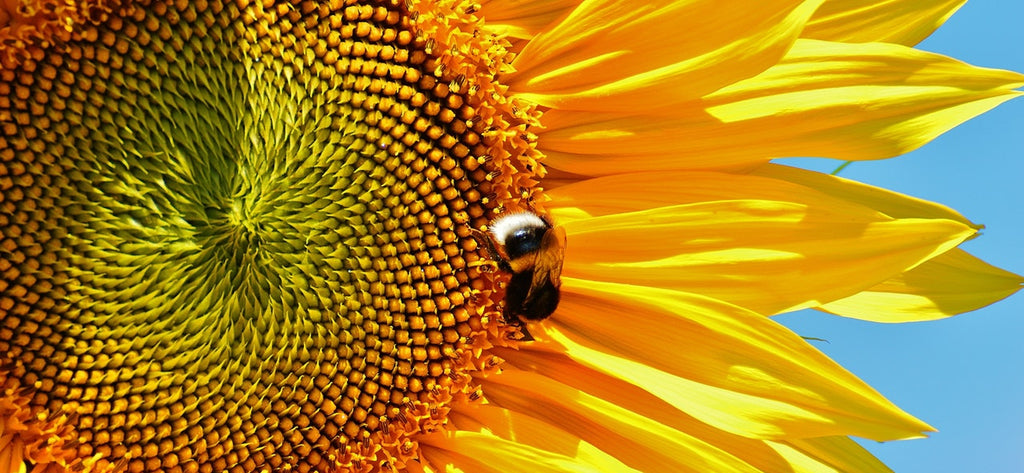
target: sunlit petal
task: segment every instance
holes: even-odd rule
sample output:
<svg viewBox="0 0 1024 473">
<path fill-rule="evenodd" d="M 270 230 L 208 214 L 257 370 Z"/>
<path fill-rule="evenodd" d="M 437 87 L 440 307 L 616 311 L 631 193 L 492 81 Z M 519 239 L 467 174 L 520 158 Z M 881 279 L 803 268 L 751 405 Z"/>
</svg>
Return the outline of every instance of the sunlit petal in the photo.
<svg viewBox="0 0 1024 473">
<path fill-rule="evenodd" d="M 1024 75 L 975 67 L 938 55 L 889 44 L 847 44 L 800 39 L 780 63 L 756 77 L 731 85 L 700 100 L 685 102 L 668 109 L 634 111 L 626 114 L 550 111 L 545 118 L 546 129 L 539 133 L 538 148 L 545 152 L 552 167 L 587 176 L 650 170 L 704 169 L 767 161 L 770 157 L 809 156 L 857 160 L 887 158 L 913 150 L 960 123 L 1020 94 L 1014 89 L 1024 84 Z"/>
<path fill-rule="evenodd" d="M 783 442 L 766 442 L 793 465 L 795 471 L 812 473 L 845 473 L 849 472 L 866 473 L 891 473 L 892 471 L 850 438 L 844 437 L 817 437 L 819 438 L 799 439 Z"/>
<path fill-rule="evenodd" d="M 512 64 L 516 72 L 503 78 L 517 97 L 549 107 L 571 110 L 606 111 L 627 111 L 677 103 L 702 96 L 735 81 L 758 74 L 780 58 L 800 33 L 804 23 L 818 5 L 820 0 L 766 0 L 736 8 L 722 8 L 719 2 L 711 0 L 660 1 L 635 3 L 612 0 L 587 0 L 553 29 L 535 37 Z"/>
<path fill-rule="evenodd" d="M 921 218 L 954 220 L 979 230 L 983 227 L 972 222 L 958 212 L 944 205 L 836 176 L 777 164 L 769 164 L 749 170 L 749 175 L 768 177 L 810 188 L 832 197 L 864 206 L 894 218 Z"/>
<path fill-rule="evenodd" d="M 908 0 L 826 0 L 815 13 L 802 33 L 803 37 L 833 41 L 856 42 L 885 42 L 909 45 L 917 44 L 940 26 L 967 1 L 965 0 L 944 0 L 930 1 Z"/>
<path fill-rule="evenodd" d="M 861 447 L 828 438 L 819 439 L 828 446 L 834 444 L 845 447 L 840 451 L 833 451 L 826 455 L 819 452 L 818 439 L 785 441 L 787 445 L 808 443 L 816 447 L 796 449 L 790 446 L 786 452 L 780 452 L 775 442 L 748 438 L 717 429 L 690 416 L 633 383 L 580 364 L 551 345 L 532 344 L 518 350 L 500 349 L 495 352 L 505 358 L 510 365 L 550 378 L 587 394 L 607 401 L 707 442 L 712 447 L 730 454 L 761 471 L 770 473 L 784 471 L 819 471 L 822 463 L 832 465 L 876 465 L 880 463 Z M 556 398 L 542 388 L 542 384 L 521 383 L 516 385 L 508 383 L 511 390 L 527 398 L 532 405 L 549 403 L 570 404 L 578 395 L 568 399 Z M 585 423 L 562 423 L 563 428 L 571 429 L 582 438 L 591 432 Z M 501 379 L 487 387 L 489 391 L 506 389 Z M 801 464 L 818 465 L 810 469 L 799 468 Z M 530 415 L 539 415 L 532 409 L 526 409 Z M 569 409 L 586 409 L 586 406 L 576 406 Z M 737 469 L 748 468 L 740 464 Z M 862 471 L 878 471 L 870 468 Z"/>
<path fill-rule="evenodd" d="M 480 13 L 486 20 L 486 28 L 498 35 L 507 35 L 515 38 L 529 39 L 538 33 L 547 29 L 555 21 L 571 12 L 582 0 L 557 0 L 533 1 L 511 0 L 481 0 L 480 5 Z"/>
<path fill-rule="evenodd" d="M 457 465 L 462 471 L 476 473 L 496 472 L 553 473 L 599 473 L 613 471 L 629 472 L 634 471 L 603 451 L 561 430 L 554 425 L 543 422 L 525 415 L 519 411 L 512 411 L 490 406 L 471 406 L 452 414 L 452 422 L 459 430 L 444 434 L 429 434 L 420 436 L 419 440 L 425 463 L 435 466 L 435 471 L 446 471 L 445 465 Z"/>
<path fill-rule="evenodd" d="M 975 67 L 942 56 L 897 45 L 877 43 L 856 45 L 800 39 L 779 65 L 752 79 L 736 84 L 706 97 L 707 112 L 722 122 L 739 149 L 749 152 L 753 143 L 770 156 L 817 156 L 856 160 L 885 158 L 911 151 L 958 124 L 1020 94 L 1014 90 L 1024 84 L 1024 76 L 1016 73 Z"/>
<path fill-rule="evenodd" d="M 576 435 L 629 465 L 642 471 L 652 471 L 666 467 L 672 471 L 744 471 L 753 472 L 758 470 L 717 447 L 674 428 L 633 412 L 617 404 L 578 390 L 535 372 L 519 370 L 504 370 L 501 375 L 487 378 L 484 384 L 490 401 L 514 411 L 524 412 L 553 424 L 562 425 Z"/>
<path fill-rule="evenodd" d="M 1020 290 L 1024 281 L 1023 277 L 995 267 L 959 249 L 954 249 L 938 256 L 916 267 L 857 294 L 822 305 L 821 309 L 838 315 L 879 322 L 907 322 L 940 319 L 981 308 L 1007 297 Z"/>
<path fill-rule="evenodd" d="M 712 190 L 706 201 L 650 208 L 643 199 L 616 199 L 619 193 L 647 185 L 651 176 L 629 175 L 565 186 L 554 191 L 553 213 L 562 220 L 573 245 L 568 246 L 564 274 L 575 277 L 661 287 L 708 295 L 766 314 L 816 306 L 867 289 L 952 248 L 974 234 L 976 230 L 957 221 L 941 219 L 893 219 L 860 206 L 824 196 L 815 190 L 781 182 L 773 183 L 771 194 L 743 199 L 745 191 L 735 192 L 742 200 L 725 200 Z M 747 183 L 750 193 L 758 193 L 757 187 L 771 182 L 758 177 L 722 175 L 707 178 L 707 183 L 731 185 L 718 189 L 736 189 Z M 576 195 L 578 186 L 584 201 L 561 200 L 559 196 Z M 689 191 L 652 194 L 670 198 Z M 711 190 L 694 185 L 694 192 Z M 667 187 L 676 180 L 666 180 L 661 185 Z M 600 188 L 609 189 L 601 196 Z"/>
<path fill-rule="evenodd" d="M 697 419 L 737 435 L 758 438 L 800 438 L 833 435 L 856 435 L 877 440 L 916 437 L 931 428 L 906 414 L 788 330 L 767 318 L 714 300 L 669 290 L 564 278 L 565 295 L 559 316 L 545 333 L 555 346 L 551 350 L 560 350 L 589 368 L 632 382 Z"/>
</svg>

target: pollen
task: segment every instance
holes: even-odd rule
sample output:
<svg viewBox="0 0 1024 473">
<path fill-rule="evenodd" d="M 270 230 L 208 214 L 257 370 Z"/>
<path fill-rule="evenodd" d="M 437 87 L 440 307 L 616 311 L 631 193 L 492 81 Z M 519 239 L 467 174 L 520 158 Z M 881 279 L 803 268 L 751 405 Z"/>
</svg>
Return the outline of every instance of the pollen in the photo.
<svg viewBox="0 0 1024 473">
<path fill-rule="evenodd" d="M 529 195 L 535 181 L 523 170 L 536 156 L 524 130 L 536 120 L 530 108 L 514 105 L 494 76 L 509 58 L 502 44 L 476 37 L 474 23 L 456 20 L 461 2 L 284 2 L 212 1 L 82 5 L 67 11 L 42 8 L 5 12 L 19 48 L 0 58 L 0 380 L 5 399 L 0 416 L 22 419 L 27 461 L 63 463 L 79 469 L 182 472 L 211 471 L 386 471 L 417 455 L 411 434 L 444 427 L 446 403 L 454 397 L 479 398 L 466 372 L 489 366 L 478 355 L 496 329 L 489 310 L 492 288 L 478 267 L 483 257 L 471 231 L 485 226 L 511 196 Z"/>
</svg>

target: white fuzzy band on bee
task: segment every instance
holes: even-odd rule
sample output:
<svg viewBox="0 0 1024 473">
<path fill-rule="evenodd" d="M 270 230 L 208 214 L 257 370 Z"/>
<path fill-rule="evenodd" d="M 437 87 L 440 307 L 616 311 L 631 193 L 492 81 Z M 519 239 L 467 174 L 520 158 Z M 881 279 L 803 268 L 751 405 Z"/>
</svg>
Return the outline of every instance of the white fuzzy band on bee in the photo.
<svg viewBox="0 0 1024 473">
<path fill-rule="evenodd" d="M 547 228 L 550 226 L 539 216 L 531 212 L 520 212 L 503 215 L 492 222 L 489 229 L 498 245 L 504 245 L 508 236 L 521 229 L 528 228 Z"/>
</svg>

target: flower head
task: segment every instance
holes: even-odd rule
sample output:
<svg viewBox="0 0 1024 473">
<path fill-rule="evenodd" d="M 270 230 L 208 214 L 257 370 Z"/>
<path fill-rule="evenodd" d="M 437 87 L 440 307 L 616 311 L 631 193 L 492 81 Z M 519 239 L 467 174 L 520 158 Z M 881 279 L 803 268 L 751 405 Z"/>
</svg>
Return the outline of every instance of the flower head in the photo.
<svg viewBox="0 0 1024 473">
<path fill-rule="evenodd" d="M 843 2 L 772 0 L 726 9 L 718 2 L 514 1 L 206 2 L 71 1 L 0 4 L 0 472 L 29 466 L 39 471 L 768 471 L 885 469 L 847 437 L 887 440 L 920 436 L 929 429 L 767 316 L 810 306 L 849 316 L 896 321 L 944 317 L 982 306 L 1017 291 L 1022 280 L 955 249 L 980 228 L 948 208 L 846 180 L 769 163 L 781 155 L 880 160 L 913 149 L 962 121 L 1016 95 L 1024 76 L 977 68 L 906 47 L 934 29 L 960 2 L 924 7 L 908 1 L 856 9 Z M 551 216 L 567 235 L 558 310 L 544 322 L 528 322 L 535 340 L 526 341 L 505 308 L 510 275 L 480 235 L 500 215 L 525 209 Z M 957 287 L 950 281 L 977 274 L 975 286 Z"/>
</svg>

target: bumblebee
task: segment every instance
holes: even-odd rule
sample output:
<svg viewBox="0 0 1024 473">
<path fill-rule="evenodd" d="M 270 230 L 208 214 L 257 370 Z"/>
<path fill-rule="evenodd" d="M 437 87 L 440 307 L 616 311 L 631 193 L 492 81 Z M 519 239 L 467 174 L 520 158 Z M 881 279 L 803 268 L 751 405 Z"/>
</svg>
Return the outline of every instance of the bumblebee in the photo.
<svg viewBox="0 0 1024 473">
<path fill-rule="evenodd" d="M 524 324 L 522 320 L 536 321 L 546 319 L 556 310 L 560 299 L 560 276 L 563 264 L 566 241 L 564 229 L 554 226 L 547 218 L 531 212 L 518 212 L 501 216 L 492 222 L 488 233 L 481 232 L 483 242 L 500 269 L 512 275 L 507 285 L 503 313 L 506 321 L 519 326 L 523 334 L 523 340 L 534 340 Z"/>
</svg>

